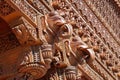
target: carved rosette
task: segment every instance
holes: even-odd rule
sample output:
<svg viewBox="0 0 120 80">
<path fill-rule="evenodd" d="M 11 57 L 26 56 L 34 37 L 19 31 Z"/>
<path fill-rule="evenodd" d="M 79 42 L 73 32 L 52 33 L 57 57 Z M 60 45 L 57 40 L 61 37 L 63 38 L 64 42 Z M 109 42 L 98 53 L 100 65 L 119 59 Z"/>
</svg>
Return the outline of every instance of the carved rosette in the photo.
<svg viewBox="0 0 120 80">
<path fill-rule="evenodd" d="M 31 74 L 33 78 L 37 79 L 40 78 L 45 75 L 48 69 L 46 68 L 46 64 L 44 62 L 43 57 L 39 54 L 41 54 L 39 50 L 39 47 L 37 46 L 32 46 L 30 51 L 27 52 L 23 62 L 22 62 L 20 67 L 19 70 L 20 73 L 24 73 Z"/>
</svg>

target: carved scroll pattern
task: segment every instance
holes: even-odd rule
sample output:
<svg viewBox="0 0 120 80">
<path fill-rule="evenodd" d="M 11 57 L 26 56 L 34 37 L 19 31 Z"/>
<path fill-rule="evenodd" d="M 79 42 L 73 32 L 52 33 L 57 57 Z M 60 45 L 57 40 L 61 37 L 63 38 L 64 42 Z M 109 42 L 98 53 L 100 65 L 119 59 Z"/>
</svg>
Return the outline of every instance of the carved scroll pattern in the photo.
<svg viewBox="0 0 120 80">
<path fill-rule="evenodd" d="M 31 25 L 25 18 L 21 17 L 18 21 L 17 23 L 19 24 L 15 26 L 13 26 L 12 30 L 13 32 L 16 36 L 18 40 L 21 44 L 27 45 L 30 44 L 28 45 L 32 44 L 30 45 L 35 44 L 37 44 L 39 41 L 37 37 L 38 36 L 37 33 L 36 28 Z M 20 23 L 21 22 L 23 23 Z"/>
</svg>

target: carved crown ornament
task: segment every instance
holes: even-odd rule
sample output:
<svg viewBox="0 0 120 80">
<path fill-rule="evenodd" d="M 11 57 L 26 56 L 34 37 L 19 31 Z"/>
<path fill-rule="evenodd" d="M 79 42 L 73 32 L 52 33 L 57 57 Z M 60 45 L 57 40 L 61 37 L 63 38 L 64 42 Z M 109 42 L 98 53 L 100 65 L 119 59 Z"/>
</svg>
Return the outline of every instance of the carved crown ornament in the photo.
<svg viewBox="0 0 120 80">
<path fill-rule="evenodd" d="M 115 80 L 114 75 L 118 75 L 116 76 L 119 77 L 119 63 L 115 55 L 109 54 L 106 53 L 111 53 L 111 49 L 108 48 L 109 44 L 109 42 L 107 42 L 108 46 L 104 45 L 103 40 L 106 41 L 106 39 L 99 39 L 98 35 L 102 36 L 100 32 L 97 32 L 97 26 L 93 28 L 92 20 L 90 21 L 86 21 L 88 20 L 87 16 L 82 12 L 82 10 L 78 7 L 83 5 L 85 1 L 76 0 L 77 2 L 73 0 L 8 0 L 10 1 L 5 0 L 7 3 L 11 5 L 11 7 L 16 7 L 12 9 L 16 11 L 18 10 L 20 14 L 19 17 L 15 18 L 9 25 L 20 46 L 24 47 L 26 49 L 23 51 L 21 51 L 21 55 L 24 54 L 20 60 L 19 63 L 16 63 L 17 67 L 14 71 L 14 74 L 7 79 L 8 80 L 95 80 L 93 79 L 100 80 L 109 80 L 108 78 L 110 75 L 110 80 Z M 107 68 L 109 68 L 114 74 L 110 73 Z M 86 8 L 85 8 L 84 12 L 90 9 Z M 7 74 L 3 72 L 2 73 L 2 68 L 0 73 L 3 74 L 1 73 Z M 92 25 L 92 30 L 89 26 L 91 27 Z M 96 33 L 100 33 L 96 35 Z M 107 76 L 104 74 L 108 74 Z M 107 67 L 103 66 L 106 65 Z M 93 76 L 96 75 L 96 77 Z M 82 6 L 85 7 L 87 6 Z"/>
</svg>

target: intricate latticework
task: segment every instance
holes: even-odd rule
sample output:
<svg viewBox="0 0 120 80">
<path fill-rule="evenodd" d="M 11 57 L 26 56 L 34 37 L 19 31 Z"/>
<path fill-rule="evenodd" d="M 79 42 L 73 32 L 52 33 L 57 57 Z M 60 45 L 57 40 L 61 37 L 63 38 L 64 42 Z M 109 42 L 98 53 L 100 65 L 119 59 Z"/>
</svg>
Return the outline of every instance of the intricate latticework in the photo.
<svg viewBox="0 0 120 80">
<path fill-rule="evenodd" d="M 13 60 L 9 62 L 11 69 L 6 72 L 5 68 L 7 61 L 3 61 L 0 58 L 1 64 L 1 70 L 0 75 L 1 75 L 0 79 L 4 79 L 5 74 L 5 79 L 10 80 L 67 80 L 120 80 L 120 54 L 119 56 L 120 51 L 119 34 L 117 30 L 119 30 L 119 15 L 117 11 L 118 5 L 112 4 L 116 6 L 113 8 L 109 7 L 111 6 L 110 1 L 104 0 L 106 1 L 92 0 L 54 0 L 11 0 L 7 1 L 14 9 L 19 11 L 21 15 L 13 21 L 10 25 L 12 32 L 8 35 L 16 34 L 13 37 L 17 36 L 11 44 L 13 44 L 10 49 L 3 46 L 2 47 L 1 53 L 7 53 L 4 51 L 11 52 L 15 52 L 13 55 L 11 54 L 8 55 L 8 60 Z M 0 41 L 2 46 L 7 41 Z M 16 49 L 20 52 L 14 51 L 14 49 L 18 46 L 20 47 Z M 16 58 L 11 59 L 14 55 Z M 116 26 L 115 28 L 112 26 Z M 101 9 L 104 8 L 104 10 Z M 113 0 L 112 1 L 116 2 Z"/>
</svg>

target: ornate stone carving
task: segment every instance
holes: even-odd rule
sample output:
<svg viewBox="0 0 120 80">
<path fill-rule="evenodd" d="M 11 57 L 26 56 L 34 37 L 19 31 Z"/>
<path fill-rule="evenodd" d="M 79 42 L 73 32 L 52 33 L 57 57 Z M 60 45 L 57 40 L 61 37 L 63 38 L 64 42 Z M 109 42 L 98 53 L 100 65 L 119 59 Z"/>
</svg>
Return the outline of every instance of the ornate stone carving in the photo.
<svg viewBox="0 0 120 80">
<path fill-rule="evenodd" d="M 50 65 L 52 61 L 51 56 L 52 58 L 52 52 L 48 52 L 51 51 L 51 47 L 49 48 L 50 45 L 46 45 L 48 44 L 44 45 L 41 47 L 41 50 L 39 46 L 32 46 L 30 50 L 27 52 L 24 60 L 21 64 L 21 67 L 19 68 L 19 72 L 25 74 L 23 73 L 31 74 L 31 76 L 35 79 L 41 78 L 42 77 L 46 74 L 47 70 L 51 67 Z"/>
<path fill-rule="evenodd" d="M 11 3 L 9 4 L 16 8 L 18 8 L 24 15 L 25 13 L 25 17 L 26 15 L 33 23 L 37 24 L 37 19 L 36 18 L 38 14 L 36 10 L 34 9 L 29 5 L 28 5 L 26 1 L 22 0 L 11 0 L 7 2 Z M 16 6 L 13 6 L 14 5 Z"/>
<path fill-rule="evenodd" d="M 51 62 L 53 62 L 53 63 L 56 68 L 66 68 L 66 70 L 69 69 L 69 67 L 70 64 L 74 64 L 73 63 L 75 60 L 71 62 L 70 58 L 69 60 L 70 55 L 74 55 L 74 57 L 81 61 L 84 60 L 90 63 L 95 59 L 95 55 L 93 50 L 91 49 L 83 42 L 78 34 L 79 32 L 76 28 L 69 23 L 66 23 L 66 22 L 63 17 L 62 17 L 56 12 L 52 12 L 40 18 L 43 21 L 40 23 L 44 25 L 42 25 L 37 27 L 38 30 L 37 30 L 33 27 L 27 24 L 28 23 L 24 20 L 21 25 L 20 23 L 17 27 L 13 27 L 13 31 L 20 42 L 22 44 L 30 44 L 28 45 L 32 47 L 31 48 L 29 52 L 27 52 L 27 57 L 26 55 L 25 59 L 21 65 L 20 69 L 19 70 L 20 73 L 27 73 L 32 75 L 32 77 L 37 79 L 43 77 L 51 66 Z M 66 72 L 66 77 L 67 79 L 76 80 L 76 75 L 73 73 L 71 73 L 74 68 Z M 42 36 L 44 36 L 44 41 L 40 43 L 40 39 L 42 38 L 38 37 L 37 36 L 37 35 Z M 51 37 L 55 38 L 53 42 L 51 39 L 53 38 L 49 38 L 47 37 Z M 29 41 L 30 38 L 32 40 L 32 44 L 29 43 L 30 39 Z M 80 57 L 76 57 L 77 54 Z M 36 43 L 38 39 L 39 42 L 37 43 Z M 41 29 L 39 31 L 39 28 L 43 28 Z M 51 45 L 53 45 L 53 49 L 52 47 Z M 76 66 L 77 65 L 72 65 L 74 66 Z M 37 45 L 39 46 L 34 46 Z M 54 55 L 53 53 L 54 50 Z M 68 68 L 65 67 L 67 67 L 68 65 Z M 34 33 L 33 31 L 34 29 Z M 74 59 L 73 57 L 72 59 Z M 41 30 L 43 31 L 40 31 Z M 35 35 L 32 35 L 33 34 Z"/>
<path fill-rule="evenodd" d="M 119 49 L 118 50 L 119 45 L 118 45 L 113 37 L 105 27 L 103 23 L 99 20 L 90 8 L 90 7 L 85 0 L 45 0 L 47 1 L 41 0 L 42 1 L 36 0 L 10 0 L 11 4 L 17 6 L 18 10 L 24 14 L 22 18 L 17 20 L 15 24 L 11 25 L 12 30 L 15 35 L 22 46 L 29 48 L 30 49 L 26 51 L 21 54 L 25 54 L 24 59 L 20 64 L 19 69 L 15 72 L 20 72 L 16 74 L 18 75 L 12 77 L 12 79 L 17 80 L 25 79 L 26 80 L 31 80 L 35 79 L 48 80 L 49 78 L 52 80 L 84 80 L 88 79 L 93 80 L 106 80 L 110 79 L 111 80 L 115 80 L 120 79 L 115 76 L 119 76 L 119 70 L 120 72 L 119 66 L 120 66 L 118 57 Z M 53 10 L 49 8 L 48 5 L 52 6 L 53 7 L 55 11 L 50 11 Z M 31 19 L 31 21 L 26 21 L 30 19 L 26 19 L 29 18 Z M 35 25 L 32 24 L 34 21 Z M 98 10 L 101 11 L 101 9 Z M 100 5 L 95 5 L 98 6 Z"/>
<path fill-rule="evenodd" d="M 35 27 L 34 27 L 23 18 L 20 18 L 15 26 L 13 24 L 12 28 L 13 27 L 12 29 L 13 33 L 14 33 L 21 44 L 26 44 L 26 45 L 30 44 L 34 44 L 39 42 L 38 37 L 37 39 L 38 35 L 37 32 Z"/>
<path fill-rule="evenodd" d="M 75 67 L 74 66 L 70 66 L 66 68 L 65 71 L 66 79 L 69 80 L 76 80 L 77 78 L 76 74 L 77 76 L 77 71 Z"/>
<path fill-rule="evenodd" d="M 0 15 L 5 16 L 9 15 L 10 14 L 15 11 L 8 3 L 7 4 L 5 0 L 1 0 L 0 3 Z"/>
<path fill-rule="evenodd" d="M 42 4 L 42 2 L 45 0 L 38 1 L 40 0 L 27 0 L 30 5 L 31 5 L 42 14 L 46 14 L 50 11 L 44 7 L 47 6 Z"/>
</svg>

